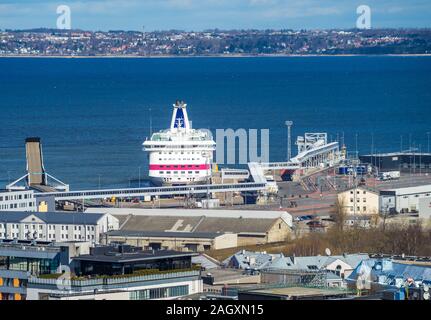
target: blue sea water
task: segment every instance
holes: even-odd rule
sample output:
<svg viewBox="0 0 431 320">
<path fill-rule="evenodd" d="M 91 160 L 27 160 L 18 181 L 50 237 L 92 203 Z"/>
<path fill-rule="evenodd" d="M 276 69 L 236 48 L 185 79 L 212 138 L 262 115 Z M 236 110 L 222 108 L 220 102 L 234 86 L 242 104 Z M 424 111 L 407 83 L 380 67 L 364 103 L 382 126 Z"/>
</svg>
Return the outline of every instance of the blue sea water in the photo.
<svg viewBox="0 0 431 320">
<path fill-rule="evenodd" d="M 428 142 L 426 132 L 431 131 L 431 57 L 362 56 L 358 57 L 223 58 L 112 59 L 0 58 L 0 187 L 25 173 L 24 139 L 35 135 L 42 138 L 46 169 L 52 174 L 70 184 L 73 189 L 91 188 L 110 187 L 126 186 L 138 179 L 140 166 L 142 178 L 147 174 L 148 161 L 141 145 L 150 132 L 150 107 L 153 130 L 166 129 L 170 123 L 172 104 L 177 98 L 188 102 L 190 116 L 194 127 L 214 129 L 221 128 L 270 129 L 270 161 L 286 160 L 286 133 L 285 120 L 294 120 L 292 132 L 294 137 L 305 132 L 327 132 L 333 140 L 343 136 L 349 150 L 356 150 L 355 134 L 358 134 L 358 148 L 361 153 L 370 153 L 373 135 L 375 152 L 399 151 L 401 135 L 405 149 L 411 144 L 426 151 Z"/>
</svg>

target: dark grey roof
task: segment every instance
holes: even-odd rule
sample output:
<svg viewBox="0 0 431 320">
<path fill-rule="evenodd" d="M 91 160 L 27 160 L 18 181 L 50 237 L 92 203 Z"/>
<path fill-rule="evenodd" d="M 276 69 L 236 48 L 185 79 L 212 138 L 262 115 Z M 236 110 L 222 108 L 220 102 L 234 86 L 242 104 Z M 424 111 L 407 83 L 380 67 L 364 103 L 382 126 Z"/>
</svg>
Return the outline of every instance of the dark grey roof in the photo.
<svg viewBox="0 0 431 320">
<path fill-rule="evenodd" d="M 24 219 L 32 215 L 33 215 L 42 220 L 48 224 L 96 224 L 104 214 L 92 213 L 80 213 L 72 212 L 74 213 L 58 212 L 24 212 L 2 211 L 0 214 L 0 223 L 20 223 Z"/>
<path fill-rule="evenodd" d="M 163 259 L 177 257 L 191 257 L 196 256 L 199 254 L 190 252 L 190 253 L 174 251 L 172 250 L 159 250 L 153 251 L 149 250 L 147 251 L 141 251 L 130 253 L 123 253 L 101 254 L 96 254 L 82 255 L 74 258 L 74 260 L 81 261 L 106 262 L 127 263 L 127 262 L 148 260 Z"/>
<path fill-rule="evenodd" d="M 270 230 L 271 228 L 280 217 L 272 218 L 244 218 L 238 217 L 234 218 L 230 217 L 186 216 L 179 215 L 173 216 L 163 216 L 131 215 L 121 226 L 121 230 L 148 231 L 154 231 L 163 232 L 167 230 L 170 232 L 189 232 L 195 229 L 194 233 L 241 233 L 264 234 Z M 121 215 L 114 215 L 118 218 Z M 218 212 L 218 210 L 213 211 Z"/>
<path fill-rule="evenodd" d="M 381 190 L 380 193 L 380 195 L 389 195 L 394 196 L 396 195 L 396 191 L 392 190 Z"/>
<path fill-rule="evenodd" d="M 116 230 L 112 231 L 109 231 L 108 234 L 110 236 L 133 237 L 156 237 L 167 238 L 165 237 L 174 238 L 202 238 L 213 239 L 223 234 L 224 233 L 204 232 L 172 232 L 166 231 L 168 232 L 160 231 L 144 231 L 122 230 Z"/>
</svg>

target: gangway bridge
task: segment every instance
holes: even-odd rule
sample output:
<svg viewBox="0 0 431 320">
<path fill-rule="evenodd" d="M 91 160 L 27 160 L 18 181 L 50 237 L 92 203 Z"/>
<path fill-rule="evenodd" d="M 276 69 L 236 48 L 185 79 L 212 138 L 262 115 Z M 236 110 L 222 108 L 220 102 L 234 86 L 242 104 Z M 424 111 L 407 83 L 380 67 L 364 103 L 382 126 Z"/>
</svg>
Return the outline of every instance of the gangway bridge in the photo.
<svg viewBox="0 0 431 320">
<path fill-rule="evenodd" d="M 111 197 L 121 198 L 132 197 L 155 196 L 178 195 L 187 195 L 206 194 L 223 192 L 257 191 L 266 189 L 266 183 L 246 182 L 245 183 L 229 184 L 218 184 L 196 185 L 175 186 L 157 187 L 133 188 L 115 189 L 89 190 L 62 192 L 40 193 L 35 194 L 35 198 L 42 197 L 54 197 L 56 201 L 81 200 L 113 198 Z"/>
<path fill-rule="evenodd" d="M 30 188 L 40 192 L 67 191 L 69 190 L 69 186 L 56 178 L 47 173 L 44 166 L 41 139 L 37 137 L 33 137 L 31 138 L 27 138 L 25 142 L 26 156 L 26 162 L 27 166 L 26 169 L 27 173 L 22 177 L 11 183 L 6 186 L 6 189 L 11 191 L 18 190 L 23 190 Z M 24 181 L 24 185 L 20 185 Z"/>
</svg>

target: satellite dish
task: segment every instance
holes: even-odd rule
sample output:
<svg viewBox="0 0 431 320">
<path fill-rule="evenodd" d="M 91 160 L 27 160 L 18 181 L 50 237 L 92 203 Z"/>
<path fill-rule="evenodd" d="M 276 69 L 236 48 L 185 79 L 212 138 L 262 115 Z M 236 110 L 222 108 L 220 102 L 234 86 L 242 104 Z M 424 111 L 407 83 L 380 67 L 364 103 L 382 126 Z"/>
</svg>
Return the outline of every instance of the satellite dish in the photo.
<svg viewBox="0 0 431 320">
<path fill-rule="evenodd" d="M 377 263 L 375 266 L 376 271 L 377 270 L 381 270 L 382 268 L 382 267 L 381 263 Z"/>
<path fill-rule="evenodd" d="M 430 298 L 430 293 L 428 292 L 424 292 L 423 297 L 424 300 L 429 300 Z"/>
<path fill-rule="evenodd" d="M 328 256 L 332 255 L 331 254 L 331 250 L 328 248 L 325 249 L 325 254 Z"/>
</svg>

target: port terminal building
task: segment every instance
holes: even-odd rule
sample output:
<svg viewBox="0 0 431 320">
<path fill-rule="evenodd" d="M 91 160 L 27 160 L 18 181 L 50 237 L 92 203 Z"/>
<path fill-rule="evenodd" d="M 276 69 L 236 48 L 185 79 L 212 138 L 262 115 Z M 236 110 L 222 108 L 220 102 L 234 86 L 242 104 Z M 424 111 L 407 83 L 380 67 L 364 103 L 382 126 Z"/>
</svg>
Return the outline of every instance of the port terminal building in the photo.
<svg viewBox="0 0 431 320">
<path fill-rule="evenodd" d="M 361 163 L 371 164 L 375 167 L 379 168 L 379 171 L 391 171 L 396 170 L 396 171 L 417 173 L 422 172 L 431 172 L 431 153 L 424 153 L 408 151 L 400 152 L 384 153 L 361 155 L 359 157 Z"/>
</svg>

